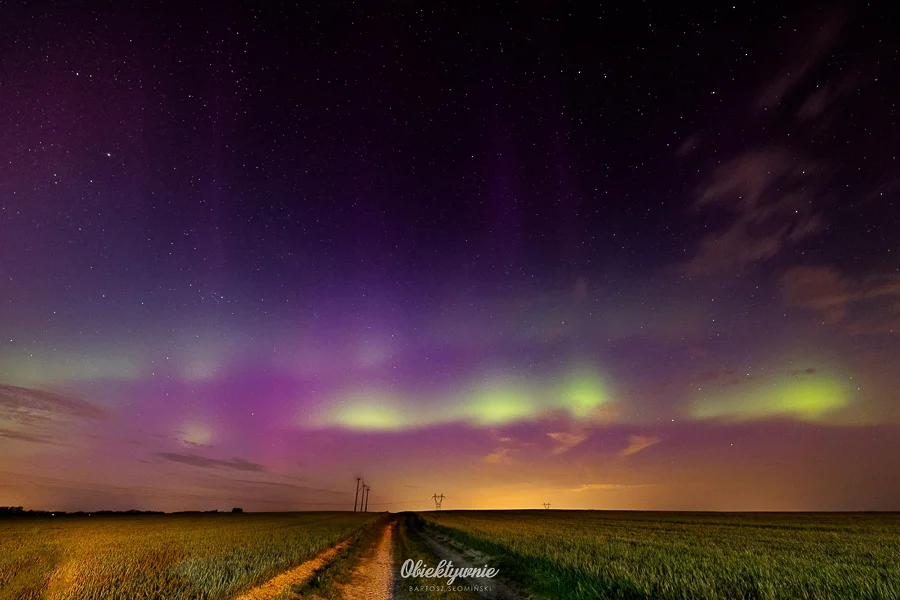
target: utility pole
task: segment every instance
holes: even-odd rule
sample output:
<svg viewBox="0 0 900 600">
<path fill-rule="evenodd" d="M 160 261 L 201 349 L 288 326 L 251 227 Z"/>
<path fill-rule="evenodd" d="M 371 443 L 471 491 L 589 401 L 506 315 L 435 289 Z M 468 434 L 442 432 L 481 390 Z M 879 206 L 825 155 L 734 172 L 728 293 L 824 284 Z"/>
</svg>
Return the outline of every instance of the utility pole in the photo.
<svg viewBox="0 0 900 600">
<path fill-rule="evenodd" d="M 371 487 L 370 489 L 367 485 L 366 489 L 365 500 L 365 507 L 364 512 L 367 512 L 367 510 L 369 494 Z"/>
<path fill-rule="evenodd" d="M 441 505 L 442 501 L 445 497 L 443 493 L 442 492 L 439 496 L 436 492 L 432 498 L 434 500 L 435 504 L 435 509 L 439 511 L 440 509 L 441 511 Z"/>
<path fill-rule="evenodd" d="M 356 480 L 357 481 L 356 486 L 356 493 L 354 503 L 354 512 L 357 512 L 357 502 L 359 495 L 359 489 L 360 485 L 361 477 L 357 477 Z"/>
</svg>

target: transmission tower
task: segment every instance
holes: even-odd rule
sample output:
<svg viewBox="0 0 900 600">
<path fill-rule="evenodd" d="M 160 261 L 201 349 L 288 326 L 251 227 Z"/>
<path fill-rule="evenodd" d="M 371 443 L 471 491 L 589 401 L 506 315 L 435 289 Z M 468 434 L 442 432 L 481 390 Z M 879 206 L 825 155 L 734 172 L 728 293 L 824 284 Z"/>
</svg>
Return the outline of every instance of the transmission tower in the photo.
<svg viewBox="0 0 900 600">
<path fill-rule="evenodd" d="M 548 502 L 544 502 L 546 503 L 543 503 L 544 508 L 548 510 L 551 508 L 551 504 Z"/>
<path fill-rule="evenodd" d="M 435 493 L 432 498 L 434 500 L 435 504 L 435 509 L 437 510 L 441 510 L 441 507 L 442 501 L 445 497 L 443 493 L 439 495 Z"/>
</svg>

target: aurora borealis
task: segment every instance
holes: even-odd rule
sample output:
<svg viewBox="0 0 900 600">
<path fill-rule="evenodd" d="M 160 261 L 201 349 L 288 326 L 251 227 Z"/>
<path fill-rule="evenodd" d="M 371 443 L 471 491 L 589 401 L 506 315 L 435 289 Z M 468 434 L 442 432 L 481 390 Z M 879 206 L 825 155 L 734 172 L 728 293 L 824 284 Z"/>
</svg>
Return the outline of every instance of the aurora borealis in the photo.
<svg viewBox="0 0 900 600">
<path fill-rule="evenodd" d="M 131 6 L 86 2 L 50 7 L 0 6 L 0 438 L 0 504 L 64 510 L 350 509 L 359 474 L 372 485 L 370 507 L 382 510 L 425 509 L 433 492 L 446 493 L 445 508 L 580 508 L 702 510 L 900 510 L 900 138 L 896 134 L 900 45 L 876 7 L 758 6 L 563 9 L 537 3 L 511 11 L 402 6 Z"/>
</svg>

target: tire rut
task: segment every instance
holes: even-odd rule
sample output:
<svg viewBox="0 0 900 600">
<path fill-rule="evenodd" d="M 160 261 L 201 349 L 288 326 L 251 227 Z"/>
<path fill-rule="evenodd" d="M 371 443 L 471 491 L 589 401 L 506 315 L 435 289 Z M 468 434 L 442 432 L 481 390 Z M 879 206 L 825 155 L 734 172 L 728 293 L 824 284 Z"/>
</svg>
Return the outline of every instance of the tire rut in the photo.
<svg viewBox="0 0 900 600">
<path fill-rule="evenodd" d="M 490 557 L 485 554 L 472 549 L 461 546 L 435 530 L 422 528 L 415 531 L 426 545 L 439 559 L 451 561 L 457 566 L 471 566 L 476 567 L 486 564 L 490 565 Z M 532 600 L 532 596 L 521 592 L 511 587 L 508 583 L 497 578 L 484 578 L 468 577 L 463 579 L 468 585 L 475 586 L 474 593 L 486 600 Z M 485 588 L 479 590 L 479 586 Z"/>
</svg>

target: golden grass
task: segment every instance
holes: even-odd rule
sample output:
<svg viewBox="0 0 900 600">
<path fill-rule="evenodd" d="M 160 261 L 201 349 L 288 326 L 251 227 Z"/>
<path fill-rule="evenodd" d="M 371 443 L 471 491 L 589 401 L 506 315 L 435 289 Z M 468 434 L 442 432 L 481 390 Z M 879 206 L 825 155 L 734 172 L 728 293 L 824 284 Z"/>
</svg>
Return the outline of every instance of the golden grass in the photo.
<svg viewBox="0 0 900 600">
<path fill-rule="evenodd" d="M 279 574 L 315 557 L 350 536 L 367 522 L 380 516 L 373 513 L 320 513 L 164 515 L 36 518 L 0 520 L 0 600 L 131 600 L 157 598 L 180 600 L 231 598 Z"/>
</svg>

